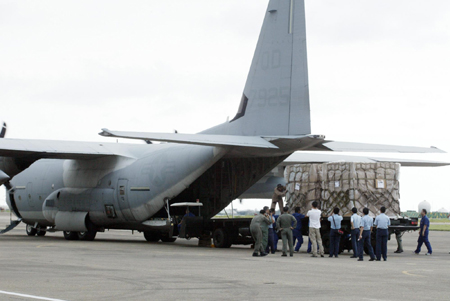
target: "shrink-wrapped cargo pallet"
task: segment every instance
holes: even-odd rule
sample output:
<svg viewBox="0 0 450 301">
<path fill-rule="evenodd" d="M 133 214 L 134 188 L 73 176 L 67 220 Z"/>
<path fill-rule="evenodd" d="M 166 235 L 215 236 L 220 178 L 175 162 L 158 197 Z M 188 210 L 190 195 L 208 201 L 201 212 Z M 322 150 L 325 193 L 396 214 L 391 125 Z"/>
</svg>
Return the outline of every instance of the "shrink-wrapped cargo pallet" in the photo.
<svg viewBox="0 0 450 301">
<path fill-rule="evenodd" d="M 360 213 L 364 207 L 368 207 L 371 215 L 378 214 L 380 207 L 385 206 L 387 210 L 386 214 L 390 216 L 400 216 L 399 195 L 399 178 L 400 164 L 394 163 L 366 163 L 340 162 L 338 163 L 310 164 L 301 164 L 286 167 L 285 174 L 287 185 L 286 204 L 292 209 L 298 206 L 304 213 L 311 208 L 311 202 L 315 200 L 319 201 L 321 208 L 326 214 L 330 214 L 334 207 L 341 208 L 341 215 L 351 215 L 351 208 L 356 207 Z"/>
</svg>

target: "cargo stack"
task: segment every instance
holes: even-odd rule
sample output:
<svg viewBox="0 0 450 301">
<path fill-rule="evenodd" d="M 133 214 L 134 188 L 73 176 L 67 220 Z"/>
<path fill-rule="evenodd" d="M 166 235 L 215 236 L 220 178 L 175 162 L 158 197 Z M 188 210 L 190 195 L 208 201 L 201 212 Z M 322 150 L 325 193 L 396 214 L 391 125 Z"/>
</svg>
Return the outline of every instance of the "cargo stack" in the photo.
<svg viewBox="0 0 450 301">
<path fill-rule="evenodd" d="M 321 208 L 327 215 L 331 213 L 334 207 L 340 208 L 342 215 L 351 215 L 351 208 L 356 207 L 361 214 L 364 207 L 368 207 L 372 216 L 378 214 L 380 207 L 385 206 L 387 215 L 393 217 L 400 215 L 399 196 L 399 186 L 400 164 L 396 163 L 369 163 L 340 162 L 336 163 L 312 164 L 300 164 L 286 167 L 285 174 L 287 185 L 286 204 L 292 209 L 299 206 L 303 213 L 311 209 L 311 202 L 315 200 L 319 201 Z"/>
</svg>

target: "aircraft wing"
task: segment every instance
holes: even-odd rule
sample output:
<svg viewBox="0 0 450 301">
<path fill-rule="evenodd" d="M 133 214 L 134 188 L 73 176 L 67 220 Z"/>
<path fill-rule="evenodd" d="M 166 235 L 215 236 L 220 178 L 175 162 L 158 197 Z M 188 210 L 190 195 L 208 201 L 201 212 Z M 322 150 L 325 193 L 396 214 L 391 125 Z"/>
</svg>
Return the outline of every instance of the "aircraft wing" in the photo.
<svg viewBox="0 0 450 301">
<path fill-rule="evenodd" d="M 323 148 L 319 150 L 326 150 L 340 152 L 381 152 L 404 153 L 444 153 L 446 152 L 435 147 L 428 147 L 430 148 L 422 147 L 403 146 L 389 145 L 377 144 L 357 143 L 349 142 L 327 141 L 323 141 L 325 142 L 321 145 Z"/>
<path fill-rule="evenodd" d="M 4 138 L 0 140 L 0 156 L 19 158 L 25 158 L 28 160 L 47 158 L 60 159 L 93 159 L 105 156 L 122 155 L 116 151 L 118 150 L 111 150 L 107 144 L 91 142 L 83 142 L 63 141 L 47 140 L 15 139 L 10 139 Z"/>
<path fill-rule="evenodd" d="M 203 145 L 214 146 L 233 146 L 238 148 L 233 151 L 243 155 L 261 155 L 269 153 L 273 154 L 290 153 L 298 150 L 307 151 L 323 151 L 346 152 L 383 152 L 406 153 L 446 153 L 435 147 L 419 147 L 373 144 L 345 142 L 340 142 L 325 140 L 325 136 L 319 135 L 285 136 L 249 136 L 227 135 L 201 134 L 158 133 L 139 132 L 114 131 L 106 129 L 102 129 L 101 136 L 134 139 L 149 141 L 158 141 L 174 143 Z"/>
<path fill-rule="evenodd" d="M 121 131 L 113 131 L 106 129 L 102 129 L 102 131 L 99 135 L 107 137 L 113 137 L 133 139 L 155 141 L 169 142 L 173 143 L 190 144 L 212 146 L 231 146 L 268 149 L 278 149 L 277 146 L 258 136 L 247 136 L 225 135 L 192 134 L 164 133 L 131 132 Z"/>
<path fill-rule="evenodd" d="M 320 163 L 343 162 L 355 162 L 368 163 L 387 162 L 400 163 L 402 167 L 434 167 L 445 166 L 450 165 L 450 162 L 431 161 L 410 159 L 389 158 L 369 157 L 360 156 L 342 155 L 332 155 L 325 153 L 317 153 L 295 152 L 290 156 L 283 161 L 280 165 L 283 166 L 306 163 Z"/>
</svg>

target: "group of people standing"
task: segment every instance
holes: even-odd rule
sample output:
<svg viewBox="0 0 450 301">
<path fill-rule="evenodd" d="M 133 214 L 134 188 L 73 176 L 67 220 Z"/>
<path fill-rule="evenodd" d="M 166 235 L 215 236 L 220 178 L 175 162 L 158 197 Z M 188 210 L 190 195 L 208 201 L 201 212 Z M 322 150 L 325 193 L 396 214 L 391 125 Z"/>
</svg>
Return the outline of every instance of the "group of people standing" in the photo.
<svg viewBox="0 0 450 301">
<path fill-rule="evenodd" d="M 353 250 L 353 256 L 350 258 L 358 258 L 358 261 L 363 261 L 364 248 L 366 248 L 370 257 L 369 261 L 381 261 L 381 257 L 385 262 L 387 259 L 387 243 L 389 235 L 388 228 L 390 225 L 390 220 L 385 213 L 387 208 L 383 207 L 380 208 L 380 214 L 374 219 L 369 216 L 369 208 L 364 208 L 362 217 L 357 214 L 357 210 L 355 207 L 351 209 L 353 214 L 351 217 L 351 238 Z M 376 235 L 376 250 L 375 255 L 372 247 L 371 238 L 372 230 L 374 226 L 377 228 Z"/>
<path fill-rule="evenodd" d="M 250 226 L 250 230 L 255 241 L 253 256 L 266 256 L 270 253 L 274 254 L 276 250 L 279 237 L 280 235 L 283 243 L 282 256 L 287 256 L 287 250 L 289 247 L 289 255 L 293 256 L 294 250 L 298 252 L 303 242 L 301 231 L 302 220 L 305 216 L 299 212 L 301 208 L 297 207 L 294 214 L 288 214 L 289 208 L 283 206 L 283 213 L 279 216 L 275 215 L 275 208 L 264 207 L 253 219 Z M 352 209 L 351 224 L 352 228 L 351 237 L 354 255 L 350 258 L 358 258 L 359 261 L 363 261 L 363 257 L 364 247 L 366 247 L 370 256 L 370 261 L 376 260 L 380 261 L 382 257 L 386 262 L 387 253 L 388 228 L 390 224 L 390 220 L 385 214 L 386 209 L 383 207 L 380 209 L 381 213 L 373 222 L 373 218 L 369 216 L 369 209 L 363 208 L 364 217 L 358 216 L 356 207 Z M 312 209 L 308 211 L 306 215 L 309 219 L 309 238 L 312 249 L 312 257 L 324 257 L 324 249 L 320 232 L 321 226 L 322 212 L 318 207 L 318 201 L 312 202 Z M 328 217 L 330 224 L 330 234 L 329 257 L 338 257 L 339 253 L 339 245 L 342 233 L 341 224 L 343 217 L 339 215 L 339 208 L 334 208 L 333 214 Z M 371 234 L 374 224 L 377 228 L 377 239 L 376 258 L 371 243 Z M 297 243 L 294 249 L 294 244 L 297 240 Z M 276 226 L 277 231 L 273 231 Z"/>
<path fill-rule="evenodd" d="M 289 207 L 283 207 L 283 214 L 279 216 L 275 214 L 275 210 L 272 208 L 264 207 L 252 220 L 250 226 L 250 230 L 255 242 L 253 256 L 265 256 L 270 253 L 274 254 L 276 251 L 279 238 L 281 237 L 283 244 L 282 256 L 287 256 L 287 247 L 289 244 L 290 256 L 293 256 L 293 245 L 296 238 L 297 242 L 296 250 L 300 249 L 303 239 L 301 235 L 301 224 L 294 215 L 288 213 Z M 299 214 L 299 220 L 305 216 Z M 273 231 L 276 226 L 277 231 Z"/>
<path fill-rule="evenodd" d="M 286 193 L 285 187 L 280 184 L 278 184 L 274 191 L 271 208 L 265 207 L 253 218 L 250 226 L 250 230 L 255 242 L 253 256 L 265 256 L 270 253 L 274 254 L 276 251 L 279 238 L 281 237 L 283 244 L 281 256 L 287 256 L 287 252 L 289 247 L 289 254 L 292 258 L 294 251 L 298 252 L 303 243 L 302 228 L 302 220 L 305 216 L 300 213 L 300 208 L 296 206 L 294 214 L 288 214 L 289 208 L 287 207 L 283 207 L 283 197 Z M 277 204 L 278 204 L 282 213 L 280 216 L 275 215 L 275 209 Z M 320 220 L 319 224 L 318 228 L 320 228 Z M 320 238 L 320 231 L 319 233 L 319 240 Z"/>
<path fill-rule="evenodd" d="M 283 202 L 282 198 L 284 194 L 283 187 L 279 184 L 275 190 L 271 208 L 265 207 L 253 219 L 250 226 L 251 233 L 255 241 L 253 256 L 265 256 L 270 253 L 274 254 L 277 249 L 277 243 L 280 236 L 283 243 L 282 256 L 286 256 L 289 247 L 289 255 L 293 256 L 294 251 L 298 252 L 303 243 L 302 228 L 302 219 L 306 216 L 300 213 L 300 208 L 296 206 L 294 214 L 288 214 L 289 207 L 282 207 Z M 381 206 L 379 215 L 374 219 L 369 216 L 369 209 L 364 207 L 362 216 L 358 215 L 357 207 L 352 209 L 351 224 L 351 239 L 353 251 L 351 258 L 355 258 L 359 261 L 364 261 L 364 248 L 368 253 L 371 261 L 387 261 L 387 245 L 389 234 L 390 218 L 385 214 L 386 208 Z M 324 257 L 324 249 L 320 231 L 321 227 L 322 215 L 318 202 L 314 201 L 311 208 L 306 215 L 309 219 L 309 243 L 308 254 L 312 248 L 312 257 Z M 344 233 L 341 229 L 343 217 L 339 215 L 340 209 L 335 207 L 332 214 L 326 219 L 330 222 L 329 245 L 329 257 L 338 257 L 341 237 Z M 414 253 L 419 254 L 422 244 L 426 245 L 428 251 L 427 255 L 432 255 L 432 250 L 428 238 L 429 221 L 426 215 L 426 210 L 421 211 L 422 219 L 420 225 L 418 245 Z M 376 251 L 373 250 L 371 240 L 372 230 L 376 226 Z M 275 207 L 277 203 L 281 206 L 282 215 L 275 215 Z"/>
</svg>

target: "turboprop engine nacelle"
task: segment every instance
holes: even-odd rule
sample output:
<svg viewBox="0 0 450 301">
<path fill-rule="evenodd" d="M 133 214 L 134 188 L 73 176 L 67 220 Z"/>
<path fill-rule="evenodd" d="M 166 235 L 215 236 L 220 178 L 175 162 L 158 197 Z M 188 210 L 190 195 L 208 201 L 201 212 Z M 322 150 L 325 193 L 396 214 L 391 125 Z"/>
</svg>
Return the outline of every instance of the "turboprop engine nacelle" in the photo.
<svg viewBox="0 0 450 301">
<path fill-rule="evenodd" d="M 114 189 L 103 188 L 99 189 L 63 188 L 52 192 L 45 200 L 42 206 L 43 215 L 48 222 L 55 226 L 57 230 L 72 231 L 85 231 L 87 218 L 95 224 L 99 226 L 104 226 L 121 219 L 122 214 L 114 203 Z"/>
</svg>

